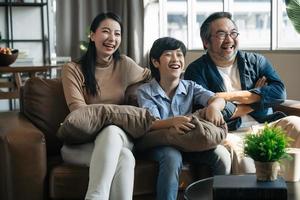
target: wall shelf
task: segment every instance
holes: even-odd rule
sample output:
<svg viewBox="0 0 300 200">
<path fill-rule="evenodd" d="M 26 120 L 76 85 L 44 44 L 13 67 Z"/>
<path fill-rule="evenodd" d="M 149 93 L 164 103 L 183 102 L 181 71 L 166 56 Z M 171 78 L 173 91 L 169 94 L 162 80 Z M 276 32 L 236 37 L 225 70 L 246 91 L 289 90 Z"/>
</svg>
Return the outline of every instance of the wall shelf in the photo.
<svg viewBox="0 0 300 200">
<path fill-rule="evenodd" d="M 25 49 L 32 53 L 31 57 L 33 57 L 38 60 L 37 62 L 42 62 L 46 64 L 50 62 L 50 56 L 49 33 L 49 15 L 48 0 L 43 0 L 28 2 L 20 1 L 16 2 L 12 0 L 4 0 L 4 2 L 0 2 L 0 8 L 2 13 L 1 17 L 0 22 L 0 27 L 1 35 L 0 44 L 1 46 L 5 45 L 7 47 L 21 49 Z"/>
</svg>

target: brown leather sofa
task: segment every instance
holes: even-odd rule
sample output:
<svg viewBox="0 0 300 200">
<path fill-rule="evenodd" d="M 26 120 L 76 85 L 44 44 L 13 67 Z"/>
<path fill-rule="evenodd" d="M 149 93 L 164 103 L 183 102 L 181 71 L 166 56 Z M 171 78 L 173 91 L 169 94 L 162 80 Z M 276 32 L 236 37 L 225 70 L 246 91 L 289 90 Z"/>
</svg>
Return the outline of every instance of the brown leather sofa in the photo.
<svg viewBox="0 0 300 200">
<path fill-rule="evenodd" d="M 69 112 L 65 102 L 61 82 L 57 79 L 47 80 L 38 78 L 28 79 L 25 85 L 21 90 L 20 99 L 20 112 L 4 112 L 0 113 L 0 200 L 30 200 L 53 199 L 83 199 L 87 188 L 88 178 L 88 167 L 72 165 L 63 162 L 60 155 L 60 148 L 62 144 L 55 135 L 59 126 Z M 157 163 L 138 157 L 136 165 L 135 174 L 134 199 L 149 200 L 154 198 L 157 173 Z M 208 168 L 204 166 L 200 169 L 193 168 L 193 166 L 185 165 L 180 176 L 180 191 L 179 199 L 183 199 L 183 191 L 187 185 L 191 183 L 197 179 L 206 177 L 210 175 Z M 300 102 L 296 101 L 288 101 L 276 108 L 288 113 L 300 116 Z M 127 91 L 126 97 L 130 102 L 134 101 L 134 87 Z"/>
<path fill-rule="evenodd" d="M 0 113 L 0 200 L 30 200 L 53 199 L 83 199 L 87 188 L 88 178 L 88 167 L 72 165 L 63 162 L 60 155 L 61 141 L 56 137 L 56 133 L 59 126 L 69 112 L 64 97 L 60 79 L 47 79 L 34 78 L 28 80 L 23 88 L 21 88 L 20 99 L 20 112 L 4 112 Z M 134 193 L 134 199 L 154 199 L 157 173 L 157 163 L 139 158 L 136 163 Z M 209 170 L 205 167 L 193 170 L 191 166 L 185 165 L 180 176 L 180 192 L 179 199 L 183 199 L 182 192 L 187 185 L 199 178 L 209 176 Z M 126 97 L 127 101 L 134 102 L 135 98 L 134 94 L 135 86 L 128 90 Z"/>
</svg>

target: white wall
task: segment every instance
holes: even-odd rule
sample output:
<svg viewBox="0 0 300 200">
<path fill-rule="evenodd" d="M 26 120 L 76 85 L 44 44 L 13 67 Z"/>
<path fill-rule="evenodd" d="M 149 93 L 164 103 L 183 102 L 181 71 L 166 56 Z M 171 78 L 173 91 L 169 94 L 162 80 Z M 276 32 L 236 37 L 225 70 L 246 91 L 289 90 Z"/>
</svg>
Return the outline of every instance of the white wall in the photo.
<svg viewBox="0 0 300 200">
<path fill-rule="evenodd" d="M 289 99 L 291 99 L 300 100 L 300 51 L 255 51 L 264 55 L 270 60 L 284 82 L 287 90 L 287 95 Z M 186 58 L 186 66 L 193 61 L 203 54 L 203 51 L 188 51 Z"/>
</svg>

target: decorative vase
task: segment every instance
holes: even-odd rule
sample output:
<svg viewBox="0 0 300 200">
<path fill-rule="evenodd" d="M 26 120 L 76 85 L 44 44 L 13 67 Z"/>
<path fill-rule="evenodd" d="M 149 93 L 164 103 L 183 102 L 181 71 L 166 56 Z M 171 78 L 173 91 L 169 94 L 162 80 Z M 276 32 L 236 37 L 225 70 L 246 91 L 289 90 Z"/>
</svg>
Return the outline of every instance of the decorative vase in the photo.
<svg viewBox="0 0 300 200">
<path fill-rule="evenodd" d="M 256 173 L 257 181 L 273 181 L 277 180 L 278 172 L 280 168 L 280 167 L 279 163 L 275 161 L 276 162 L 263 162 L 255 161 Z"/>
</svg>

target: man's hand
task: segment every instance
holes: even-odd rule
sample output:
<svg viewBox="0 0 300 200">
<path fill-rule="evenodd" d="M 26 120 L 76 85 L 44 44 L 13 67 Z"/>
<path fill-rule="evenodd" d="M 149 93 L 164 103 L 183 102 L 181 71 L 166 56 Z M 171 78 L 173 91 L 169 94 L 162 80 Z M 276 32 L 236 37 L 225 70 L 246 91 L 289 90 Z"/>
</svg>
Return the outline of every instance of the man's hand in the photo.
<svg viewBox="0 0 300 200">
<path fill-rule="evenodd" d="M 265 76 L 262 77 L 256 82 L 255 87 L 257 88 L 262 87 L 266 85 L 267 85 L 267 80 Z"/>
<path fill-rule="evenodd" d="M 171 118 L 172 123 L 172 127 L 174 127 L 178 133 L 183 134 L 184 134 L 189 131 L 191 131 L 194 127 L 195 129 L 195 125 L 191 123 L 192 117 L 182 116 L 178 116 Z"/>
</svg>

